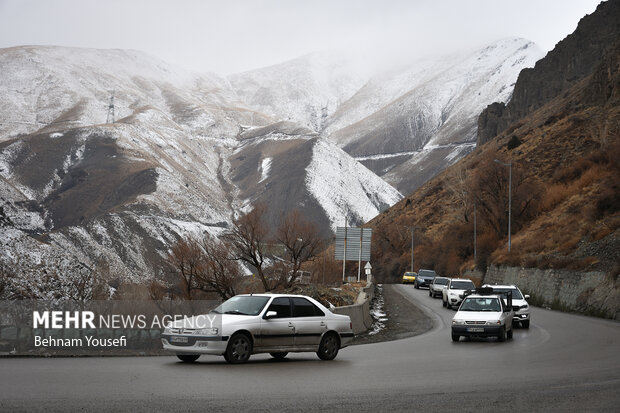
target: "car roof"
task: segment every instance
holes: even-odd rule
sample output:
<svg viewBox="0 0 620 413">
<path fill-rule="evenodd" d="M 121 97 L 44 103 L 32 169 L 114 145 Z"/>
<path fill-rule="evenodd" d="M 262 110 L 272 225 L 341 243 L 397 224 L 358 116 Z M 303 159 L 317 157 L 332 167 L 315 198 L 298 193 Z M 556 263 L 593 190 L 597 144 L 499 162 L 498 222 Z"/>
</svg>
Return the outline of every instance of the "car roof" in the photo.
<svg viewBox="0 0 620 413">
<path fill-rule="evenodd" d="M 239 294 L 236 296 L 248 296 L 269 297 L 296 297 L 311 298 L 311 297 L 303 295 L 295 294 L 286 294 L 266 293 L 255 293 L 251 294 Z"/>
<path fill-rule="evenodd" d="M 467 279 L 453 278 L 450 280 L 455 281 L 468 281 L 473 283 L 474 282 L 469 279 Z"/>
<path fill-rule="evenodd" d="M 510 288 L 517 289 L 519 288 L 514 285 L 506 285 L 488 284 L 484 284 L 483 287 L 500 288 Z"/>
</svg>

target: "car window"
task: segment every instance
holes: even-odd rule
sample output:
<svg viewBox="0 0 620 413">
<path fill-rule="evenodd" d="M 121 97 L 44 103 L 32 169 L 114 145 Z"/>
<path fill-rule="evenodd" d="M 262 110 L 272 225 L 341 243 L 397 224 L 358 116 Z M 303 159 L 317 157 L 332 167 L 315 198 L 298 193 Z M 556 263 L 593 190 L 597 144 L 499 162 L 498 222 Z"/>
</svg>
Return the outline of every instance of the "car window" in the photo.
<svg viewBox="0 0 620 413">
<path fill-rule="evenodd" d="M 498 312 L 502 311 L 499 300 L 496 298 L 467 298 L 463 303 L 459 309 L 459 311 L 481 311 Z"/>
<path fill-rule="evenodd" d="M 323 310 L 321 310 L 311 302 L 305 298 L 297 297 L 292 297 L 293 307 L 293 317 L 303 317 L 324 316 Z"/>
<path fill-rule="evenodd" d="M 267 303 L 270 297 L 260 296 L 236 296 L 231 298 L 214 309 L 212 312 L 220 314 L 254 315 L 258 315 Z"/>
<path fill-rule="evenodd" d="M 469 289 L 473 289 L 475 288 L 474 284 L 470 281 L 455 281 L 450 283 L 450 289 L 458 289 L 462 290 Z"/>
<path fill-rule="evenodd" d="M 277 314 L 277 316 L 272 318 L 284 318 L 291 317 L 291 312 L 290 299 L 287 297 L 279 297 L 274 299 L 266 311 L 275 311 Z"/>
<path fill-rule="evenodd" d="M 523 299 L 523 297 L 519 290 L 515 288 L 499 288 L 493 287 L 493 292 L 504 293 L 511 291 L 512 293 L 512 298 L 515 299 Z"/>
</svg>

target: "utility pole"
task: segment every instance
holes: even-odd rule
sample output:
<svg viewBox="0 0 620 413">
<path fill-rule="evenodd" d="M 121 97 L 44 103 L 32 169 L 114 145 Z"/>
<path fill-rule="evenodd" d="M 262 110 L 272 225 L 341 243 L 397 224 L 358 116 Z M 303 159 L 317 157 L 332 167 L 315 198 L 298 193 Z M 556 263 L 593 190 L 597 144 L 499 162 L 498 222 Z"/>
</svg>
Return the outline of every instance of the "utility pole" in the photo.
<svg viewBox="0 0 620 413">
<path fill-rule="evenodd" d="M 509 168 L 509 197 L 508 220 L 508 252 L 512 251 L 511 250 L 511 188 L 512 174 L 511 169 L 512 163 L 505 163 L 496 159 L 493 161 Z"/>
<path fill-rule="evenodd" d="M 414 227 L 410 227 L 411 231 L 411 272 L 414 272 Z"/>
<path fill-rule="evenodd" d="M 474 265 L 476 265 L 477 261 L 477 215 L 476 204 L 476 200 L 474 197 Z"/>
<path fill-rule="evenodd" d="M 114 106 L 114 91 L 113 91 L 110 99 L 110 103 L 109 103 L 107 116 L 106 123 L 109 124 L 111 118 L 111 123 L 115 123 Z"/>
<path fill-rule="evenodd" d="M 346 211 L 345 213 L 345 224 L 344 241 L 343 262 L 343 268 L 342 279 L 343 285 L 345 282 L 345 268 L 346 260 L 347 240 L 347 231 L 348 219 Z"/>
</svg>

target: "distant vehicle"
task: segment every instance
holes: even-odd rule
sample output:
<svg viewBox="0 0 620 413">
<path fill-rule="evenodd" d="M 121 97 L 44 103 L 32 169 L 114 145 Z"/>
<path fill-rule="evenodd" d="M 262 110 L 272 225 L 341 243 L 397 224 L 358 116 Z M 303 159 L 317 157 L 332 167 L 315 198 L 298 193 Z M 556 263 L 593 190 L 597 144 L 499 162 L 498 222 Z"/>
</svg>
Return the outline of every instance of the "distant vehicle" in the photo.
<svg viewBox="0 0 620 413">
<path fill-rule="evenodd" d="M 452 322 L 451 335 L 453 341 L 458 342 L 461 336 L 470 337 L 497 337 L 498 341 L 504 341 L 513 337 L 513 324 L 512 324 L 514 313 L 512 309 L 512 298 L 510 292 L 498 294 L 491 288 L 482 288 L 466 292 L 462 304 L 453 318 Z"/>
<path fill-rule="evenodd" d="M 405 272 L 403 275 L 402 279 L 402 283 L 404 284 L 411 283 L 415 283 L 416 277 L 417 277 L 417 273 L 415 272 Z"/>
<path fill-rule="evenodd" d="M 433 298 L 441 296 L 444 289 L 446 288 L 450 278 L 444 277 L 435 277 L 432 283 L 430 284 L 429 289 L 429 296 L 433 297 Z"/>
<path fill-rule="evenodd" d="M 462 279 L 454 278 L 449 281 L 447 286 L 442 293 L 443 306 L 450 309 L 454 306 L 458 306 L 461 302 L 463 298 L 464 291 L 476 289 L 472 281 L 467 279 Z"/>
<path fill-rule="evenodd" d="M 421 287 L 428 287 L 432 282 L 436 275 L 435 271 L 432 270 L 420 269 L 415 280 L 414 285 L 415 288 L 418 289 Z"/>
<path fill-rule="evenodd" d="M 321 360 L 331 360 L 336 357 L 340 349 L 346 347 L 354 337 L 350 316 L 334 314 L 318 302 L 310 297 L 297 295 L 261 294 L 252 295 L 238 295 L 227 300 L 208 314 L 210 320 L 219 317 L 220 322 L 207 325 L 197 325 L 199 316 L 179 320 L 166 326 L 162 336 L 163 348 L 174 353 L 184 362 L 192 362 L 198 359 L 201 354 L 223 355 L 227 362 L 234 364 L 246 362 L 253 353 L 270 353 L 273 358 L 282 359 L 290 352 L 316 352 Z"/>
<path fill-rule="evenodd" d="M 510 291 L 512 294 L 512 305 L 514 313 L 513 322 L 518 322 L 521 327 L 525 328 L 529 328 L 531 319 L 529 305 L 526 300 L 531 297 L 528 295 L 523 295 L 521 291 L 514 285 L 492 285 L 486 284 L 482 286 L 485 287 L 492 288 L 494 292 L 503 293 Z"/>
</svg>

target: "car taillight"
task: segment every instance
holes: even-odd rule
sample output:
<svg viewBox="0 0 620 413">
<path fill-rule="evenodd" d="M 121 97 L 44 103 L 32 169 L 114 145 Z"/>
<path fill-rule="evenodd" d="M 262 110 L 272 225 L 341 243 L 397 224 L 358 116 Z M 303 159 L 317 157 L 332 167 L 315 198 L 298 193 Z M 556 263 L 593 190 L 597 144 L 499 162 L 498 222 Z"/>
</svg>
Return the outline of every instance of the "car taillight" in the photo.
<svg viewBox="0 0 620 413">
<path fill-rule="evenodd" d="M 350 322 L 350 328 L 352 331 L 352 322 Z"/>
</svg>

